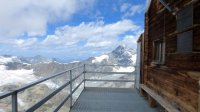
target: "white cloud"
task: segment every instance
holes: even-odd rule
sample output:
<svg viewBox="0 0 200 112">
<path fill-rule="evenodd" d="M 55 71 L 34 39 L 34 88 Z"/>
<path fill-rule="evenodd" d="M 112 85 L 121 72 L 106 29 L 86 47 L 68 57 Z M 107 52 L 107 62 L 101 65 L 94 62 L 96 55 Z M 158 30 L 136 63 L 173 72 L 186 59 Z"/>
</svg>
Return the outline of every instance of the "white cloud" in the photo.
<svg viewBox="0 0 200 112">
<path fill-rule="evenodd" d="M 47 37 L 42 43 L 47 46 L 56 45 L 65 46 L 78 45 L 80 41 L 81 40 L 85 40 L 85 47 L 99 47 L 112 45 L 117 42 L 117 38 L 118 36 L 126 33 L 127 32 L 134 32 L 139 30 L 140 28 L 140 27 L 136 25 L 130 20 L 122 20 L 115 23 L 110 24 L 106 24 L 102 21 L 92 22 L 86 23 L 82 22 L 80 25 L 76 26 L 71 26 L 67 25 L 63 27 L 61 27 L 56 30 L 54 35 L 48 35 Z"/>
<path fill-rule="evenodd" d="M 139 36 L 130 35 L 126 35 L 122 41 L 123 44 L 128 46 L 132 46 L 136 45 L 138 37 Z"/>
<path fill-rule="evenodd" d="M 58 36 L 54 35 L 48 35 L 44 41 L 43 40 L 42 44 L 46 45 L 50 44 L 48 45 L 57 45 L 61 44 L 60 38 Z"/>
<path fill-rule="evenodd" d="M 100 11 L 95 10 L 93 20 L 94 18 L 98 21 L 92 22 L 83 22 L 78 25 L 72 26 L 68 25 L 62 26 L 57 28 L 53 34 L 46 34 L 47 30 L 48 24 L 53 24 L 57 22 L 64 23 L 73 17 L 73 15 L 79 12 L 84 13 L 89 13 L 91 8 L 94 6 L 95 0 L 0 0 L 0 43 L 2 54 L 11 53 L 20 55 L 27 54 L 31 55 L 38 54 L 44 54 L 52 57 L 58 54 L 65 54 L 72 55 L 77 54 L 81 56 L 84 54 L 86 55 L 90 55 L 90 53 L 98 54 L 100 52 L 106 52 L 111 50 L 115 47 L 120 44 L 132 45 L 135 44 L 136 39 L 139 35 L 135 34 L 141 31 L 141 27 L 135 24 L 132 20 L 124 19 L 125 18 L 132 16 L 138 13 L 142 10 L 140 5 L 123 4 L 119 9 L 117 9 L 118 5 L 113 7 L 112 11 L 120 11 L 124 14 L 123 19 L 116 22 L 107 24 L 104 20 Z M 122 41 L 118 39 L 122 37 Z"/>
<path fill-rule="evenodd" d="M 58 21 L 67 20 L 71 18 L 71 16 L 82 9 L 85 9 L 91 7 L 95 0 L 42 0 L 1 0 L 0 7 L 0 16 L 1 14 L 0 21 L 0 37 L 4 37 L 15 38 L 22 36 L 26 34 L 29 36 L 38 36 L 45 35 L 47 26 L 48 23 L 52 23 Z"/>
<path fill-rule="evenodd" d="M 95 41 L 93 42 L 89 42 L 84 46 L 89 47 L 106 47 L 112 45 L 112 42 L 110 41 L 103 41 L 97 42 L 99 41 Z"/>
<path fill-rule="evenodd" d="M 106 25 L 103 21 L 89 22 L 87 23 L 83 22 L 78 25 L 74 26 L 67 25 L 60 27 L 55 30 L 54 34 L 45 36 L 45 37 L 40 38 L 36 38 L 16 39 L 12 39 L 15 41 L 7 41 L 2 44 L 1 45 L 2 48 L 8 48 L 13 51 L 10 51 L 4 52 L 5 53 L 11 53 L 9 52 L 15 53 L 22 54 L 20 55 L 27 54 L 34 55 L 41 54 L 39 55 L 49 56 L 53 57 L 59 55 L 57 54 L 63 55 L 67 54 L 68 55 L 63 57 L 71 59 L 73 58 L 75 60 L 79 57 L 88 57 L 92 55 L 98 55 L 112 50 L 120 44 L 125 44 L 130 47 L 134 47 L 135 45 L 136 38 L 140 37 L 139 36 L 139 34 L 142 31 L 140 26 L 136 25 L 133 21 L 126 19 L 113 23 L 107 24 Z M 14 46 L 16 50 L 14 52 L 13 50 Z M 121 39 L 118 38 L 123 38 Z"/>
<path fill-rule="evenodd" d="M 123 12 L 127 11 L 131 6 L 131 4 L 125 3 L 123 3 L 120 8 L 120 11 Z"/>
<path fill-rule="evenodd" d="M 137 41 L 139 37 L 144 31 L 142 30 L 138 30 L 137 32 L 133 32 L 135 33 L 131 35 L 125 35 L 123 39 L 120 43 L 121 43 L 127 46 L 132 48 L 136 48 Z"/>
<path fill-rule="evenodd" d="M 144 10 L 144 6 L 140 4 L 136 5 L 129 4 L 127 3 L 123 3 L 120 8 L 120 10 L 123 14 L 122 18 L 125 18 L 133 16 L 136 14 L 140 13 Z"/>
<path fill-rule="evenodd" d="M 62 27 L 60 27 L 56 29 L 54 34 L 50 35 L 47 35 L 44 39 L 40 40 L 37 38 L 17 39 L 14 40 L 16 41 L 11 41 L 9 44 L 16 46 L 23 49 L 34 49 L 47 50 L 44 52 L 55 52 L 55 50 L 60 52 L 62 51 L 66 51 L 66 49 L 70 51 L 72 50 L 83 49 L 83 48 L 88 50 L 100 48 L 105 49 L 109 49 L 120 44 L 125 44 L 128 46 L 132 47 L 134 46 L 137 39 L 141 33 L 142 32 L 141 27 L 135 24 L 131 20 L 125 19 L 111 24 L 106 24 L 102 21 L 91 22 L 87 23 L 83 22 L 76 26 L 72 26 L 66 25 Z M 129 35 L 125 34 L 129 31 Z M 119 38 L 124 38 L 120 41 Z"/>
<path fill-rule="evenodd" d="M 25 40 L 23 39 L 17 39 L 15 42 L 15 43 L 18 47 L 23 48 L 30 47 L 36 44 L 37 44 L 38 41 L 37 38 L 29 38 Z"/>
<path fill-rule="evenodd" d="M 115 3 L 112 7 L 112 11 L 115 12 L 119 11 L 118 10 L 118 8 L 116 4 Z"/>
</svg>

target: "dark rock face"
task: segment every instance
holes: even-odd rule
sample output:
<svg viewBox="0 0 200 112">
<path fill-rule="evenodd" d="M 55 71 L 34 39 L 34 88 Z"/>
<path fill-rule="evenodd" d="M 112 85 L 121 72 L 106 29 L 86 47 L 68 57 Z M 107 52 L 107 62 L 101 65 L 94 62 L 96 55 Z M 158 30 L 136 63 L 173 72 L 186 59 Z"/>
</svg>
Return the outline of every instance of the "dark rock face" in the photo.
<svg viewBox="0 0 200 112">
<path fill-rule="evenodd" d="M 9 62 L 5 64 L 5 65 L 7 69 L 8 70 L 12 70 L 25 69 L 30 70 L 31 69 L 31 65 L 30 67 L 29 65 L 17 62 Z"/>
</svg>

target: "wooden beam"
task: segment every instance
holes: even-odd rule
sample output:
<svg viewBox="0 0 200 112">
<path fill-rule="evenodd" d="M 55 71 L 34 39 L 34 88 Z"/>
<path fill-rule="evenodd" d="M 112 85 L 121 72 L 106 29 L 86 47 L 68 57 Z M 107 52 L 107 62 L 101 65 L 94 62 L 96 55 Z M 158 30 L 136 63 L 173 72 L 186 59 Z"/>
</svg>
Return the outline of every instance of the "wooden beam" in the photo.
<svg viewBox="0 0 200 112">
<path fill-rule="evenodd" d="M 155 92 L 146 86 L 147 85 L 141 84 L 140 86 L 143 90 L 147 92 L 148 96 L 149 95 L 156 101 L 164 108 L 168 111 L 171 112 L 181 112 L 179 110 L 172 105 L 170 105 L 172 104 L 160 96 Z"/>
<path fill-rule="evenodd" d="M 145 91 L 141 88 L 140 87 L 139 91 L 142 96 L 146 96 L 146 95 Z"/>
<path fill-rule="evenodd" d="M 200 78 L 199 80 L 199 89 L 198 102 L 198 112 L 200 112 Z"/>
<path fill-rule="evenodd" d="M 193 26 L 189 27 L 186 29 L 182 31 L 178 32 L 179 31 L 174 31 L 174 32 L 167 35 L 167 37 L 172 37 L 182 33 L 186 32 L 195 28 L 200 27 L 200 24 L 193 24 Z"/>
<path fill-rule="evenodd" d="M 155 102 L 154 98 L 152 98 L 149 94 L 147 98 L 148 98 L 148 103 L 150 107 L 156 107 L 156 100 Z"/>
</svg>

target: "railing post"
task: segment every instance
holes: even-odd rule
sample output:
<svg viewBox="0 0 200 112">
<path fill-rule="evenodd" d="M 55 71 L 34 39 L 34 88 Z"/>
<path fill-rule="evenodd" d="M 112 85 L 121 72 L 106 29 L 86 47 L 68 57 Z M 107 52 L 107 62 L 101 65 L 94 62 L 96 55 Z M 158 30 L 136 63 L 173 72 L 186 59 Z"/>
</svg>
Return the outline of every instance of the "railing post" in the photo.
<svg viewBox="0 0 200 112">
<path fill-rule="evenodd" d="M 138 72 L 136 66 L 133 66 L 133 68 L 135 68 L 135 72 L 134 71 L 132 72 L 133 80 L 134 80 L 134 85 L 133 85 L 133 88 L 136 88 L 137 89 L 137 79 L 139 79 L 138 82 L 141 82 L 139 81 L 140 80 L 139 74 L 136 73 L 136 71 Z M 139 85 L 138 85 L 138 89 L 140 88 L 140 83 L 139 83 Z M 136 79 L 136 78 L 138 78 Z M 140 73 L 141 74 L 141 73 Z M 135 74 L 135 75 L 134 75 Z"/>
<path fill-rule="evenodd" d="M 18 112 L 18 108 L 17 99 L 17 92 L 14 92 L 14 94 L 12 94 L 12 112 Z"/>
<path fill-rule="evenodd" d="M 72 70 L 70 70 L 70 109 L 72 106 L 72 99 L 73 101 L 72 94 Z"/>
<path fill-rule="evenodd" d="M 199 88 L 198 101 L 198 112 L 200 112 L 200 78 L 199 80 Z"/>
<path fill-rule="evenodd" d="M 84 89 L 86 84 L 85 83 L 85 72 L 86 74 L 85 63 L 84 66 Z"/>
</svg>

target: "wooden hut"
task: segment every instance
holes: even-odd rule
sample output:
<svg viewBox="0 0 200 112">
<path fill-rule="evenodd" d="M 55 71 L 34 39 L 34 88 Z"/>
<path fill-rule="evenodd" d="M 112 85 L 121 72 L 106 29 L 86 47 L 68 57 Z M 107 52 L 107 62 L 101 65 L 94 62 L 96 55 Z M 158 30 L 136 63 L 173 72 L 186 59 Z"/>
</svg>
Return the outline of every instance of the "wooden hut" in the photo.
<svg viewBox="0 0 200 112">
<path fill-rule="evenodd" d="M 171 112 L 175 111 L 186 112 L 200 112 L 200 1 L 198 0 L 151 0 L 145 14 L 145 27 L 144 38 L 140 38 L 143 42 L 142 45 L 144 49 L 141 49 L 141 63 L 140 84 L 141 94 L 147 94 L 150 105 L 153 106 L 157 103 L 164 107 L 167 111 Z"/>
</svg>

